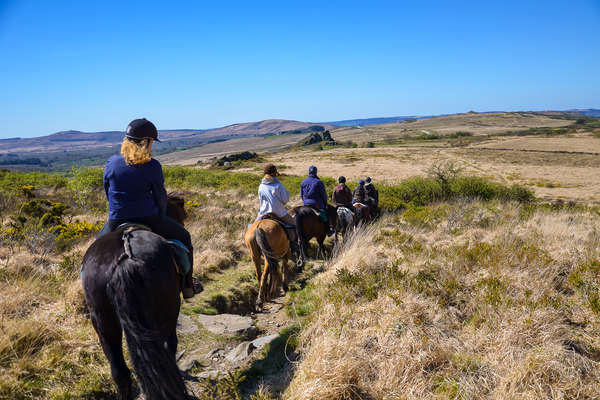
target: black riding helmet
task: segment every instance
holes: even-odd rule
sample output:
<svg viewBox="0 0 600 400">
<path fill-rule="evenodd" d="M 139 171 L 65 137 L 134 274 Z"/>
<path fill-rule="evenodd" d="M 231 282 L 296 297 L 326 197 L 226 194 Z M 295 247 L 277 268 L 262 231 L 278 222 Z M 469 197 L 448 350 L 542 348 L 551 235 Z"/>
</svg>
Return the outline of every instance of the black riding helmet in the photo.
<svg viewBox="0 0 600 400">
<path fill-rule="evenodd" d="M 137 119 L 130 122 L 127 128 L 125 137 L 136 140 L 148 139 L 152 139 L 158 142 L 162 142 L 158 138 L 158 132 L 154 124 L 145 118 Z"/>
<path fill-rule="evenodd" d="M 340 176 L 338 179 L 339 184 L 340 183 L 344 183 L 346 182 L 346 178 L 344 176 Z"/>
</svg>

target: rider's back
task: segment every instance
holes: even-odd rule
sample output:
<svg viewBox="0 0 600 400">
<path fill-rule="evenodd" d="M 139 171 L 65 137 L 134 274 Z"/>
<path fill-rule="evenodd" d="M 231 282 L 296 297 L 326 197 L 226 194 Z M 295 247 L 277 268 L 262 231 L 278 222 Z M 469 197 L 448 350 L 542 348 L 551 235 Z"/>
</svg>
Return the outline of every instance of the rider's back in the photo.
<svg viewBox="0 0 600 400">
<path fill-rule="evenodd" d="M 323 184 L 319 178 L 315 176 L 310 175 L 306 178 L 305 178 L 301 184 L 301 194 L 304 205 L 310 206 L 314 206 L 318 208 L 324 208 L 326 204 L 326 195 Z"/>
<path fill-rule="evenodd" d="M 287 190 L 278 179 L 269 176 L 265 176 L 260 185 L 258 191 L 260 206 L 258 217 L 259 218 L 269 213 L 274 213 L 278 216 L 282 216 L 287 214 L 287 210 L 284 205 L 284 204 L 288 202 L 290 196 Z"/>
<path fill-rule="evenodd" d="M 166 204 L 166 195 L 163 184 L 164 180 L 160 163 L 155 158 L 144 164 L 133 165 L 127 164 L 122 154 L 109 157 L 104 174 L 104 184 L 109 204 L 109 218 L 114 219 L 139 218 L 159 214 L 162 203 Z"/>
</svg>

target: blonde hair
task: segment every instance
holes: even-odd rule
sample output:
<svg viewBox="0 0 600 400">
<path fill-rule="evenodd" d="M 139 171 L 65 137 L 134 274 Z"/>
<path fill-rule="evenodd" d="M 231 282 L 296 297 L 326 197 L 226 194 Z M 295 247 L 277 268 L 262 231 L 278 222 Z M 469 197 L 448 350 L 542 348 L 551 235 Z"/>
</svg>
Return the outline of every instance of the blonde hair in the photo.
<svg viewBox="0 0 600 400">
<path fill-rule="evenodd" d="M 127 164 L 133 165 L 144 164 L 151 160 L 151 149 L 152 139 L 144 139 L 137 141 L 133 140 L 129 138 L 125 137 L 122 143 L 121 148 L 121 154 L 124 158 Z"/>
</svg>

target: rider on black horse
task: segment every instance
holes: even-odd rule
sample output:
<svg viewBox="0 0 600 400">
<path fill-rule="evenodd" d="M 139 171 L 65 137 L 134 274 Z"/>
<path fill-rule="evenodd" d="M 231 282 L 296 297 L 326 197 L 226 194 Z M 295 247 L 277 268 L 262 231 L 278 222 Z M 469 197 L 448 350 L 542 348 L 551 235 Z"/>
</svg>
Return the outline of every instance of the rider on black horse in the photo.
<svg viewBox="0 0 600 400">
<path fill-rule="evenodd" d="M 285 228 L 290 244 L 293 253 L 297 252 L 298 249 L 295 220 L 288 212 L 285 205 L 290 200 L 290 193 L 277 178 L 279 175 L 275 165 L 269 164 L 264 167 L 264 176 L 258 189 L 258 195 L 260 203 L 259 211 L 256 220 L 259 220 L 266 216 L 272 216 L 287 225 Z"/>
<path fill-rule="evenodd" d="M 301 197 L 305 206 L 311 207 L 317 210 L 322 220 L 327 226 L 327 235 L 331 236 L 334 232 L 328 221 L 326 210 L 327 204 L 327 196 L 326 189 L 322 181 L 317 176 L 317 166 L 309 166 L 308 177 L 304 179 L 301 185 Z"/>
<path fill-rule="evenodd" d="M 368 198 L 369 203 L 370 202 L 374 209 L 377 209 L 379 197 L 378 196 L 378 192 L 374 185 L 373 185 L 371 177 L 366 177 L 365 182 L 365 192 Z"/>
<path fill-rule="evenodd" d="M 189 232 L 176 221 L 166 215 L 167 203 L 167 196 L 164 186 L 164 179 L 161 164 L 155 159 L 151 158 L 151 151 L 153 142 L 158 140 L 156 126 L 151 122 L 144 118 L 134 120 L 129 124 L 121 148 L 121 154 L 111 156 L 108 160 L 105 168 L 103 180 L 105 191 L 109 204 L 109 217 L 107 222 L 98 234 L 97 239 L 113 231 L 120 225 L 124 223 L 136 223 L 145 225 L 151 228 L 153 232 L 165 238 L 178 240 L 188 248 L 191 268 L 184 278 L 182 292 L 184 298 L 192 298 L 195 293 L 192 276 L 193 270 L 193 249 Z"/>
</svg>

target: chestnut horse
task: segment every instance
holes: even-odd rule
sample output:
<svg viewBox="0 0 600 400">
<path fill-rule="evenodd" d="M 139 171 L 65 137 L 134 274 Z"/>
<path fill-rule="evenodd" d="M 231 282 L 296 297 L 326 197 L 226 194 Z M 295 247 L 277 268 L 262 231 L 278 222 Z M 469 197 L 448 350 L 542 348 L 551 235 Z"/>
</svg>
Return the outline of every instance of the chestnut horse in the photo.
<svg viewBox="0 0 600 400">
<path fill-rule="evenodd" d="M 81 275 L 85 298 L 93 325 L 99 337 L 102 348 L 110 364 L 112 377 L 117 387 L 118 399 L 127 400 L 134 398 L 131 375 L 124 359 L 122 348 L 122 336 L 124 332 L 136 377 L 146 400 L 172 399 L 177 400 L 190 399 L 185 385 L 176 363 L 175 355 L 177 346 L 176 325 L 180 308 L 181 276 L 177 273 L 171 246 L 167 241 L 158 235 L 144 230 L 136 230 L 130 233 L 112 232 L 101 237 L 90 246 L 83 258 Z M 182 223 L 186 215 L 183 209 L 183 199 L 170 196 L 167 211 L 168 215 Z"/>
<path fill-rule="evenodd" d="M 256 302 L 257 310 L 262 307 L 263 302 L 278 295 L 280 284 L 286 292 L 287 291 L 288 269 L 288 260 L 290 256 L 290 247 L 288 237 L 282 226 L 277 222 L 271 219 L 263 219 L 254 222 L 247 230 L 245 234 L 245 243 L 248 248 L 255 267 L 259 286 L 259 290 Z M 264 256 L 265 262 L 264 270 L 261 273 L 261 264 L 262 260 L 261 256 Z M 281 261 L 282 272 L 279 269 L 279 261 Z"/>
</svg>

